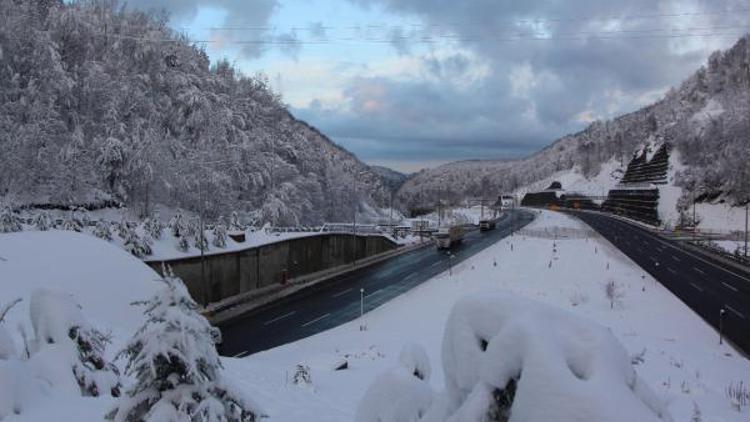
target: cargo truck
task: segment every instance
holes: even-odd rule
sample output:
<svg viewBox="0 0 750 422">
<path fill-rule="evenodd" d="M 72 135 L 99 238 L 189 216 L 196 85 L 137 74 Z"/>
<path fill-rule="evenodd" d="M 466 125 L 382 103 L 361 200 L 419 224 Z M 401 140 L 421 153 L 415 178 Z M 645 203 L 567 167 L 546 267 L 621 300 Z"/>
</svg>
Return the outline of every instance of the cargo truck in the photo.
<svg viewBox="0 0 750 422">
<path fill-rule="evenodd" d="M 496 219 L 483 219 L 479 221 L 479 227 L 480 231 L 487 231 L 492 230 L 496 228 Z"/>
<path fill-rule="evenodd" d="M 436 247 L 439 249 L 448 249 L 454 246 L 462 241 L 464 235 L 464 231 L 462 226 L 455 225 L 457 226 L 443 227 L 439 228 L 437 232 L 434 236 L 435 237 Z"/>
</svg>

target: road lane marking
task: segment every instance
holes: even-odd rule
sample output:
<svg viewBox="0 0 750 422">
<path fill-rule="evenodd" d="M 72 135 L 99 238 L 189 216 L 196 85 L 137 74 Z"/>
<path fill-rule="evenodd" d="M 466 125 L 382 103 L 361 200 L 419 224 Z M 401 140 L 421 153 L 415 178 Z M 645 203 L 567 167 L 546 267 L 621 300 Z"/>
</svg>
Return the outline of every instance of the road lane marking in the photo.
<svg viewBox="0 0 750 422">
<path fill-rule="evenodd" d="M 690 282 L 691 286 L 700 292 L 701 292 L 705 291 L 700 287 L 694 283 Z"/>
<path fill-rule="evenodd" d="M 297 312 L 296 311 L 292 311 L 288 313 L 270 320 L 264 322 L 264 326 L 267 326 L 274 323 L 293 315 Z"/>
<path fill-rule="evenodd" d="M 436 262 L 431 265 L 430 264 L 430 268 L 432 268 L 436 266 L 441 264 L 442 262 L 440 261 L 438 261 Z"/>
<path fill-rule="evenodd" d="M 667 267 L 667 270 L 673 274 L 675 275 L 678 273 L 675 270 L 670 267 Z"/>
<path fill-rule="evenodd" d="M 364 296 L 366 298 L 377 294 L 383 291 L 382 287 L 381 289 L 379 289 L 374 292 L 368 294 Z"/>
<path fill-rule="evenodd" d="M 727 282 L 722 282 L 722 283 L 726 288 L 731 290 L 735 292 L 739 291 L 735 287 L 731 285 L 726 283 Z"/>
<path fill-rule="evenodd" d="M 675 261 L 680 262 L 682 261 L 677 257 L 674 255 L 672 255 L 672 257 Z"/>
<path fill-rule="evenodd" d="M 313 324 L 322 320 L 330 316 L 330 313 L 327 313 L 315 319 L 302 324 L 302 327 L 305 327 L 309 325 Z"/>
<path fill-rule="evenodd" d="M 243 357 L 249 353 L 246 351 L 244 351 L 237 354 L 233 355 L 233 358 L 239 358 Z"/>
<path fill-rule="evenodd" d="M 741 318 L 745 319 L 745 316 L 740 312 L 736 310 L 730 306 L 729 305 L 725 305 L 726 308 Z"/>
<path fill-rule="evenodd" d="M 331 296 L 335 298 L 343 295 L 353 290 L 353 288 L 348 288 L 333 295 Z"/>
<path fill-rule="evenodd" d="M 703 275 L 705 275 L 705 272 L 696 267 L 693 267 L 694 270 L 699 273 Z"/>
</svg>

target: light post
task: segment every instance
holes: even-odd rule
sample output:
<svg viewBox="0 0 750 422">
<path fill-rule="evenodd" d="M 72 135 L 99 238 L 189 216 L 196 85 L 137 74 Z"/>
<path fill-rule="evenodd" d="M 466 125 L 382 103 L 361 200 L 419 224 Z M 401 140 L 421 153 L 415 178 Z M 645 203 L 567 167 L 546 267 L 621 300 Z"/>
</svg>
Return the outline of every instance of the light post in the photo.
<svg viewBox="0 0 750 422">
<path fill-rule="evenodd" d="M 364 288 L 360 288 L 360 331 L 364 331 L 364 323 L 363 319 L 364 311 Z"/>
<path fill-rule="evenodd" d="M 723 344 L 723 318 L 725 313 L 725 309 L 721 308 L 719 312 L 720 319 L 719 324 L 719 335 L 720 333 L 719 341 L 719 345 Z"/>
<path fill-rule="evenodd" d="M 745 206 L 746 210 L 745 223 L 745 227 L 744 248 L 744 255 L 746 259 L 748 255 L 748 213 L 749 211 L 750 201 L 748 201 Z"/>
</svg>

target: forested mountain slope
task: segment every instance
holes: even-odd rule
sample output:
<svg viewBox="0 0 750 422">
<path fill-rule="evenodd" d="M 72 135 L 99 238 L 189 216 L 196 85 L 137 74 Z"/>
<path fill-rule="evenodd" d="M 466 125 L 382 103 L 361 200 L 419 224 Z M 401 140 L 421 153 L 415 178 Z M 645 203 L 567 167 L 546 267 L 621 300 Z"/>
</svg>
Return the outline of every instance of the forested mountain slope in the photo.
<svg viewBox="0 0 750 422">
<path fill-rule="evenodd" d="M 682 162 L 674 183 L 683 188 L 683 199 L 676 202 L 684 207 L 690 198 L 723 200 L 732 205 L 743 204 L 750 195 L 750 36 L 744 36 L 729 51 L 712 53 L 707 64 L 676 88 L 671 90 L 657 103 L 606 122 L 595 122 L 581 132 L 566 136 L 527 158 L 513 161 L 480 160 L 451 163 L 415 174 L 399 189 L 398 198 L 405 207 L 433 204 L 439 199 L 456 201 L 467 197 L 490 196 L 509 191 L 522 191 L 527 186 L 561 172 L 580 172 L 586 179 L 598 178 L 602 164 L 620 162 L 624 166 L 641 145 L 667 142 L 674 146 Z M 607 165 L 606 171 L 611 171 L 611 165 Z"/>
<path fill-rule="evenodd" d="M 198 209 L 202 202 L 211 217 L 237 210 L 255 213 L 260 220 L 283 224 L 308 223 L 342 219 L 352 214 L 354 204 L 385 205 L 389 196 L 379 177 L 357 158 L 308 125 L 292 117 L 262 76 L 249 77 L 238 74 L 226 61 L 211 65 L 206 53 L 166 26 L 165 17 L 118 10 L 113 1 L 84 0 L 66 4 L 59 0 L 0 0 L 0 201 L 12 201 L 15 205 L 36 204 L 62 206 L 81 204 L 123 203 L 140 213 L 148 213 L 156 203 L 168 208 Z"/>
</svg>

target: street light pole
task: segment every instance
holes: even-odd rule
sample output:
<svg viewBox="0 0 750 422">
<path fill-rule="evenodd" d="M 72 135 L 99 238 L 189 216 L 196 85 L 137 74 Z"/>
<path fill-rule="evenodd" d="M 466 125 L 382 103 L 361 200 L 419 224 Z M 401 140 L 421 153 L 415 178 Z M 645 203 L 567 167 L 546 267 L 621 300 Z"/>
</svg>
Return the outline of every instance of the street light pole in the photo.
<svg viewBox="0 0 750 422">
<path fill-rule="evenodd" d="M 206 282 L 205 271 L 204 236 L 204 218 L 203 220 L 205 202 L 203 196 L 203 180 L 199 180 L 198 184 L 199 190 L 199 199 L 200 203 L 199 212 L 199 228 L 200 232 L 199 236 L 200 246 L 201 270 L 201 274 L 203 290 L 203 302 L 204 308 L 208 306 L 209 298 L 208 286 Z"/>
<path fill-rule="evenodd" d="M 360 331 L 364 331 L 364 323 L 363 319 L 364 311 L 364 288 L 360 288 Z"/>
<path fill-rule="evenodd" d="M 744 255 L 747 259 L 748 253 L 748 210 L 750 205 L 750 201 L 746 202 L 745 230 L 744 247 Z"/>
<path fill-rule="evenodd" d="M 723 344 L 723 319 L 725 312 L 726 311 L 722 308 L 721 307 L 719 314 L 720 318 L 719 325 L 719 335 L 720 333 L 719 344 Z"/>
</svg>

